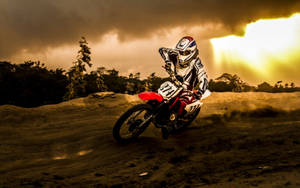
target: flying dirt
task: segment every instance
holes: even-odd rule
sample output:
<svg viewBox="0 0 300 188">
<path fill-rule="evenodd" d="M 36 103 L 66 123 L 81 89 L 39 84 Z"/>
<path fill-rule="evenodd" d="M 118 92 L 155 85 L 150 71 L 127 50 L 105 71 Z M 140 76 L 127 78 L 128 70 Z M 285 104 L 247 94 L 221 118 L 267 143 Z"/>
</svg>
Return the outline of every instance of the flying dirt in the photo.
<svg viewBox="0 0 300 188">
<path fill-rule="evenodd" d="M 134 142 L 127 144 L 117 144 L 112 135 L 112 129 L 119 116 L 129 108 L 134 105 L 142 103 L 136 95 L 118 94 L 108 92 L 104 93 L 96 93 L 84 98 L 80 98 L 58 104 L 48 105 L 32 108 L 23 108 L 10 105 L 0 106 L 0 187 L 56 187 L 60 186 L 73 187 L 240 187 L 300 187 L 300 92 L 274 94 L 253 92 L 241 93 L 213 93 L 205 100 L 199 115 L 196 119 L 185 131 L 173 134 L 167 140 L 161 139 L 161 132 L 152 125 Z"/>
</svg>

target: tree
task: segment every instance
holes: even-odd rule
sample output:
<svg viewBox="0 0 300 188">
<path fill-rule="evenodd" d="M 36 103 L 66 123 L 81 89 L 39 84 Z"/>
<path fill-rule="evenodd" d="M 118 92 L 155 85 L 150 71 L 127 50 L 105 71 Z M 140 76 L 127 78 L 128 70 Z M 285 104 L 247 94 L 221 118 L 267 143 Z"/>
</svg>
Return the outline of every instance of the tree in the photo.
<svg viewBox="0 0 300 188">
<path fill-rule="evenodd" d="M 273 87 L 268 83 L 266 82 L 264 82 L 260 84 L 257 86 L 257 91 L 266 92 L 272 92 Z"/>
<path fill-rule="evenodd" d="M 278 88 L 282 87 L 281 83 L 283 82 L 281 81 L 277 81 L 275 85 L 274 84 L 274 88 Z"/>
<path fill-rule="evenodd" d="M 135 94 L 141 92 L 145 90 L 144 86 L 143 81 L 140 80 L 140 74 L 139 72 L 134 74 L 132 73 L 131 72 L 126 80 L 126 89 L 125 93 L 131 94 Z"/>
<path fill-rule="evenodd" d="M 209 90 L 217 92 L 221 92 L 232 91 L 233 89 L 233 87 L 229 84 L 223 81 L 218 81 L 216 82 L 211 79 L 209 82 Z"/>
<path fill-rule="evenodd" d="M 244 84 L 245 85 L 247 84 L 245 83 L 236 75 L 232 75 L 228 73 L 225 73 L 220 76 L 221 77 L 216 78 L 216 80 L 221 81 L 226 83 L 232 87 L 232 91 L 239 92 L 243 91 Z"/>
<path fill-rule="evenodd" d="M 119 71 L 112 69 L 106 71 L 109 74 L 104 74 L 103 76 L 105 85 L 107 86 L 107 90 L 110 91 L 112 91 L 118 93 L 126 93 L 127 77 L 125 77 L 119 76 Z"/>
<path fill-rule="evenodd" d="M 291 84 L 290 82 L 290 87 L 293 88 L 295 88 L 295 84 L 292 82 Z"/>
<path fill-rule="evenodd" d="M 288 88 L 289 84 L 287 83 L 285 83 L 285 88 Z"/>
<path fill-rule="evenodd" d="M 108 72 L 110 76 L 117 77 L 118 77 L 119 71 L 118 71 L 114 69 L 110 69 L 112 70 L 107 70 L 107 72 Z"/>
<path fill-rule="evenodd" d="M 101 91 L 105 91 L 107 90 L 107 86 L 104 84 L 103 75 L 100 70 L 99 72 L 98 69 L 95 71 L 91 71 L 91 73 L 89 74 L 85 74 L 84 77 L 84 81 L 86 82 L 85 89 L 86 94 L 84 95 L 88 95 L 88 94 L 97 92 Z"/>
<path fill-rule="evenodd" d="M 128 77 L 129 79 L 133 79 L 134 77 L 134 76 L 131 72 Z"/>
<path fill-rule="evenodd" d="M 273 91 L 274 92 L 284 92 L 284 88 L 282 84 L 281 85 L 282 81 L 277 81 L 274 86 Z"/>
<path fill-rule="evenodd" d="M 148 91 L 152 91 L 153 89 L 153 84 L 152 83 L 155 78 L 155 73 L 153 73 L 149 75 L 145 81 L 145 90 Z"/>
<path fill-rule="evenodd" d="M 7 62 L 0 62 L 0 105 L 5 104 L 10 104 L 25 107 L 33 107 L 42 105 L 47 104 L 51 104 L 61 102 L 66 92 L 66 87 L 68 83 L 63 69 L 49 70 L 46 68 L 44 64 L 39 62 L 28 61 L 18 65 Z"/>
<path fill-rule="evenodd" d="M 97 87 L 99 91 L 105 91 L 107 90 L 107 86 L 105 85 L 103 75 L 105 71 L 105 68 L 103 67 L 98 67 L 96 73 L 97 76 L 96 81 Z"/>
<path fill-rule="evenodd" d="M 155 75 L 155 73 L 151 73 L 147 78 L 148 79 L 144 80 L 144 87 L 146 91 L 157 91 L 157 90 L 163 82 L 168 81 L 170 81 L 170 78 L 161 78 Z"/>
<path fill-rule="evenodd" d="M 126 93 L 131 94 L 135 94 L 136 93 L 135 88 L 135 84 L 133 82 L 127 81 L 126 84 Z"/>
<path fill-rule="evenodd" d="M 84 74 L 86 71 L 86 67 L 84 66 L 88 65 L 90 67 L 93 65 L 90 63 L 91 59 L 90 55 L 91 53 L 90 49 L 86 40 L 83 36 L 79 42 L 80 48 L 78 52 L 77 58 L 75 62 L 73 62 L 73 66 L 72 66 L 67 74 L 69 80 L 69 84 L 67 87 L 68 91 L 65 97 L 67 99 L 72 99 L 77 97 L 84 96 L 86 92 L 85 91 L 86 83 L 84 79 Z"/>
<path fill-rule="evenodd" d="M 140 78 L 140 72 L 137 72 L 134 76 L 135 79 L 139 80 Z"/>
</svg>

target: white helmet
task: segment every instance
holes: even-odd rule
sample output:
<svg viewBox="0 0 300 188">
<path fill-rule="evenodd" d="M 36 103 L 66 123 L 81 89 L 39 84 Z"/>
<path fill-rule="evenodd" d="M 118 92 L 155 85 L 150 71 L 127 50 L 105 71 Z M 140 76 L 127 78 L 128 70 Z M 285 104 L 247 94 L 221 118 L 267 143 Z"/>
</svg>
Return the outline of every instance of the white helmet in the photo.
<svg viewBox="0 0 300 188">
<path fill-rule="evenodd" d="M 198 51 L 197 47 L 196 42 L 193 38 L 189 36 L 185 36 L 178 42 L 175 48 L 179 53 L 178 56 L 178 62 L 181 67 L 187 67 L 193 59 L 197 57 L 198 53 Z"/>
</svg>

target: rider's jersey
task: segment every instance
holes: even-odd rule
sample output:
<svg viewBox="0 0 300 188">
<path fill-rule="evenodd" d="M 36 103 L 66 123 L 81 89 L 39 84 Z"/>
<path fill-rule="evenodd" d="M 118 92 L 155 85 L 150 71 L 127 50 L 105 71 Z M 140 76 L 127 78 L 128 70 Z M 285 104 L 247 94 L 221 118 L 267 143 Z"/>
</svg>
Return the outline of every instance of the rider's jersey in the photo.
<svg viewBox="0 0 300 188">
<path fill-rule="evenodd" d="M 203 65 L 199 57 L 191 61 L 190 65 L 185 68 L 181 68 L 180 65 L 175 63 L 174 68 L 175 75 L 177 79 L 183 83 L 189 90 L 198 89 L 198 91 L 201 95 L 204 94 L 204 93 L 208 87 L 208 78 L 205 70 L 204 69 Z"/>
<path fill-rule="evenodd" d="M 168 63 L 168 61 L 172 62 L 173 66 L 169 68 L 171 68 L 175 74 L 175 76 L 179 81 L 183 83 L 186 88 L 187 89 L 191 90 L 196 89 L 198 89 L 199 94 L 203 95 L 206 90 L 207 90 L 208 86 L 208 78 L 206 72 L 202 63 L 199 57 L 198 57 L 191 61 L 191 63 L 186 67 L 180 67 L 180 65 L 174 60 L 173 59 L 175 58 L 170 58 L 168 53 L 164 53 L 165 57 L 163 57 Z"/>
</svg>

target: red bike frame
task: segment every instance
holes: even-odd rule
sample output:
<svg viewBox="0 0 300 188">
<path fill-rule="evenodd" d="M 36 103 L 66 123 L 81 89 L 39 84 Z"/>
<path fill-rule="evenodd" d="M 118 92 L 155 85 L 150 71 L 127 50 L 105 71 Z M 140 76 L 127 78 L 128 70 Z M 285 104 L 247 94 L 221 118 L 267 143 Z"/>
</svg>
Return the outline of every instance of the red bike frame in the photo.
<svg viewBox="0 0 300 188">
<path fill-rule="evenodd" d="M 163 101 L 163 97 L 157 93 L 153 92 L 143 92 L 139 94 L 138 93 L 138 97 L 143 100 L 145 101 L 152 100 L 157 100 L 159 102 Z"/>
<path fill-rule="evenodd" d="M 153 92 L 143 92 L 139 94 L 138 93 L 138 97 L 143 100 L 145 101 L 154 100 L 158 101 L 160 104 L 163 100 L 163 98 L 160 94 Z M 178 111 L 178 115 L 181 115 L 185 106 L 189 103 L 185 98 L 185 100 L 183 99 L 184 100 L 179 100 L 182 93 L 181 91 L 177 96 L 174 101 L 169 107 L 169 109 L 172 109 L 178 100 L 180 101 L 180 107 Z M 194 98 L 193 96 L 191 100 L 194 100 Z"/>
</svg>

